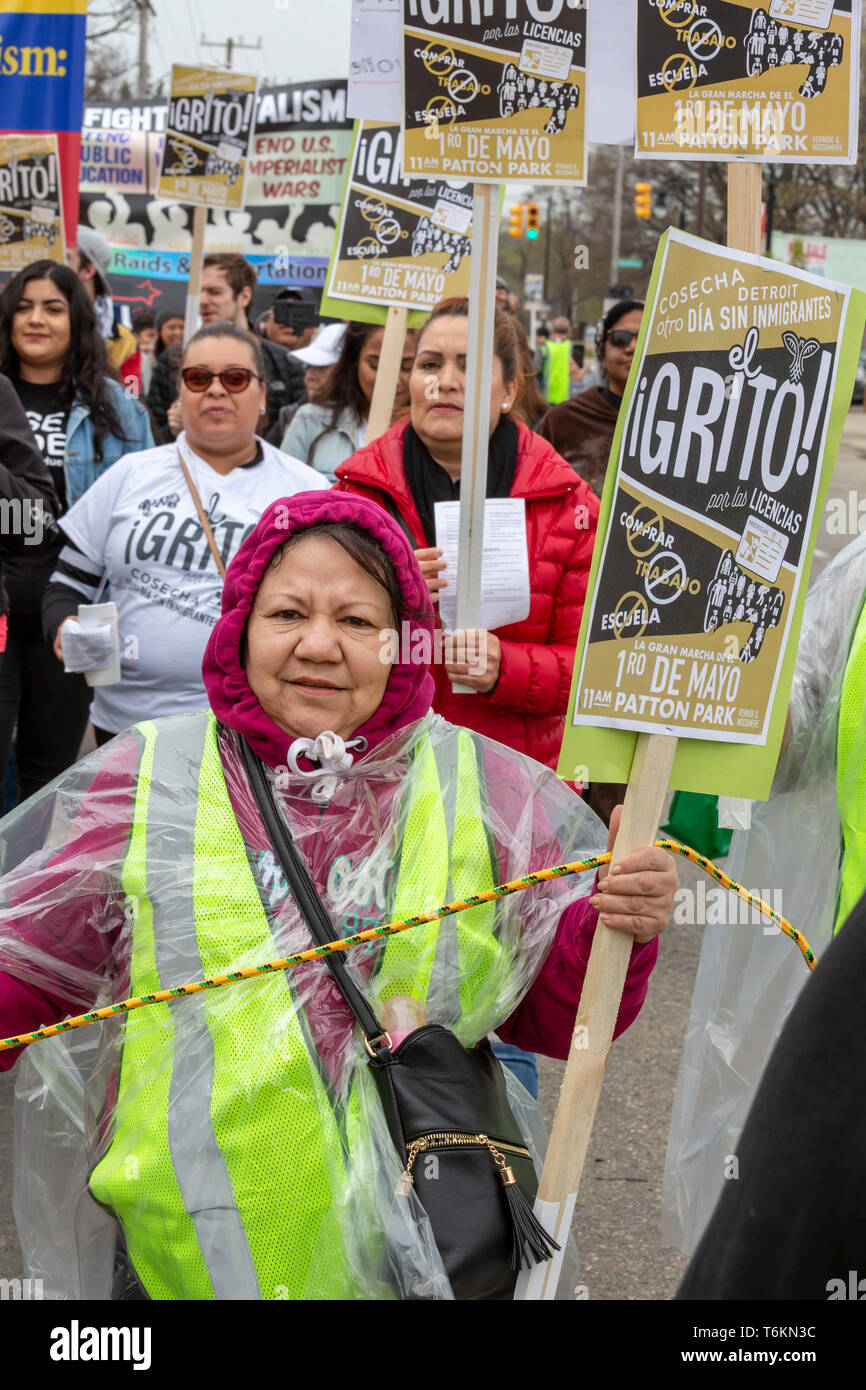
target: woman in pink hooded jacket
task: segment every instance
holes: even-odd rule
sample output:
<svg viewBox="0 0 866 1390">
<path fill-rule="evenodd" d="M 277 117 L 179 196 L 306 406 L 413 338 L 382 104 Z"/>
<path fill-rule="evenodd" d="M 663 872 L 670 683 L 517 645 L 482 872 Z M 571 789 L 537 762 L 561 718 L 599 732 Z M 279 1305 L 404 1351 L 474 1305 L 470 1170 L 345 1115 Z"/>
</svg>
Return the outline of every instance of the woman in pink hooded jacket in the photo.
<svg viewBox="0 0 866 1390">
<path fill-rule="evenodd" d="M 432 683 L 424 653 L 434 631 L 430 597 L 408 540 L 380 506 L 334 493 L 314 493 L 272 504 L 233 560 L 203 666 L 211 710 L 143 724 L 119 736 L 2 823 L 5 876 L 0 884 L 0 1038 L 21 1034 L 103 1001 L 139 995 L 305 950 L 311 936 L 282 872 L 249 781 L 243 744 L 260 760 L 270 793 L 339 935 L 415 912 L 532 870 L 599 851 L 605 832 L 581 800 L 538 763 L 430 714 Z M 452 1295 L 424 1220 L 410 1222 L 394 1241 L 394 1194 L 401 1167 L 365 1064 L 363 1039 L 323 961 L 139 1010 L 38 1044 L 39 1077 L 29 1053 L 23 1063 L 16 1211 L 31 1276 L 43 1278 L 48 1296 L 110 1297 L 120 1275 L 152 1298 L 447 1298 Z M 351 974 L 391 1034 L 390 1046 L 424 1023 L 444 1024 L 469 1048 L 491 1031 L 534 1051 L 566 1057 L 599 909 L 610 926 L 636 937 L 616 1032 L 627 1027 L 641 1007 L 677 877 L 666 855 L 649 848 L 630 855 L 612 880 L 561 879 L 354 952 Z M 407 622 L 412 640 L 396 649 L 393 640 Z"/>
</svg>

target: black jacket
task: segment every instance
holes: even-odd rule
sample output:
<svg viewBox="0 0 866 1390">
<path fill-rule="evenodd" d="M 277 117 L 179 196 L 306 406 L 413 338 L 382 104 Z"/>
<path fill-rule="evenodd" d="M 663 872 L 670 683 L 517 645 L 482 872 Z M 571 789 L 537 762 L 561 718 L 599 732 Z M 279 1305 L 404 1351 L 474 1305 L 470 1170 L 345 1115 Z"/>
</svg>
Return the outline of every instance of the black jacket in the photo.
<svg viewBox="0 0 866 1390">
<path fill-rule="evenodd" d="M 264 436 L 270 423 L 277 421 L 282 406 L 306 400 L 303 367 L 291 358 L 286 350 L 265 339 L 259 339 L 259 345 L 263 354 L 266 379 L 266 400 L 267 420 L 263 420 L 260 432 Z M 177 398 L 179 390 L 182 349 L 180 345 L 175 345 L 162 353 L 155 363 L 146 402 L 151 413 L 155 436 L 163 443 L 171 442 L 174 437 L 168 425 L 167 415 L 170 407 Z"/>
<path fill-rule="evenodd" d="M 59 508 L 52 481 L 16 392 L 7 377 L 0 375 L 0 614 L 8 613 L 9 605 L 2 569 L 4 556 L 15 554 L 19 571 L 31 563 L 44 567 L 46 548 L 58 547 L 60 538 L 55 523 Z"/>
</svg>

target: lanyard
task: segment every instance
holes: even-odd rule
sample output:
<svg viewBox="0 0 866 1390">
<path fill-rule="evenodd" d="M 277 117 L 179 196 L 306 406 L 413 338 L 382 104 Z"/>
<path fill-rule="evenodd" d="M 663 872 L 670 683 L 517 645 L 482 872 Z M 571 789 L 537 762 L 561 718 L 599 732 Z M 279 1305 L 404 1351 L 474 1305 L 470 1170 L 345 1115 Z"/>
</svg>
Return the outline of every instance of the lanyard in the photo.
<svg viewBox="0 0 866 1390">
<path fill-rule="evenodd" d="M 177 441 L 178 459 L 201 524 L 207 539 L 208 544 L 221 577 L 225 581 L 226 569 L 221 556 L 217 548 L 211 527 L 202 506 L 199 495 L 184 457 L 184 448 L 179 437 Z"/>
</svg>

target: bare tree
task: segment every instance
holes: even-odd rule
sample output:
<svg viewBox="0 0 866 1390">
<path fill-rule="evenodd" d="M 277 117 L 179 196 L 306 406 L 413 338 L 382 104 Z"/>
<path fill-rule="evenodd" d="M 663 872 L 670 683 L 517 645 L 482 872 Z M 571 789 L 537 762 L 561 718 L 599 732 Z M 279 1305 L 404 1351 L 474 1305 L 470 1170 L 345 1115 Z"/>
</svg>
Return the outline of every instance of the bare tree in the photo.
<svg viewBox="0 0 866 1390">
<path fill-rule="evenodd" d="M 139 17 L 139 0 L 97 0 L 97 8 L 88 10 L 85 83 L 85 100 L 104 99 L 127 99 L 133 94 L 129 79 L 131 68 L 130 54 L 123 42 L 123 38 L 131 38 Z"/>
<path fill-rule="evenodd" d="M 501 235 L 499 262 L 500 271 L 522 298 L 524 275 L 528 272 L 545 274 L 547 298 L 553 314 L 567 314 L 576 322 L 593 322 L 600 316 L 604 299 L 609 293 L 613 209 L 617 160 L 615 146 L 592 146 L 589 154 L 588 187 L 584 188 L 537 186 L 532 195 L 541 207 L 541 235 L 536 243 Z M 700 168 L 699 164 L 660 161 L 628 162 L 624 183 L 620 256 L 642 262 L 641 266 L 619 270 L 618 283 L 628 285 L 637 298 L 645 297 L 660 233 L 671 225 L 697 232 Z M 704 198 L 703 236 L 711 240 L 724 241 L 725 221 L 725 165 L 720 165 L 718 174 L 708 165 Z M 638 181 L 652 184 L 653 218 L 648 222 L 634 216 L 634 186 Z"/>
</svg>

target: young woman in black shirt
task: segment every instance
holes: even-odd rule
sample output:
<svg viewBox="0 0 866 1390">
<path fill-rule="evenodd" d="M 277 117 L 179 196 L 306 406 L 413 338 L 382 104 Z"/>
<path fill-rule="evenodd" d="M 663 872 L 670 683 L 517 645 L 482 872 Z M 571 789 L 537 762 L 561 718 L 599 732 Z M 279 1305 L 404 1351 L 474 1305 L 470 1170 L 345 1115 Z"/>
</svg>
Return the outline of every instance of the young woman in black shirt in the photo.
<svg viewBox="0 0 866 1390">
<path fill-rule="evenodd" d="M 8 377 L 21 403 L 54 485 L 61 515 L 117 458 L 153 446 L 147 410 L 123 391 L 108 364 L 88 297 L 76 275 L 65 266 L 43 259 L 14 275 L 0 297 L 0 370 Z M 40 541 L 8 557 L 5 574 L 9 599 L 8 644 L 0 669 L 0 783 L 4 777 L 17 725 L 16 753 L 20 794 L 22 801 L 70 765 L 77 755 L 87 724 L 91 694 L 82 676 L 66 674 L 43 636 L 41 617 L 42 597 L 62 547 L 60 533 L 52 527 Z"/>
</svg>

